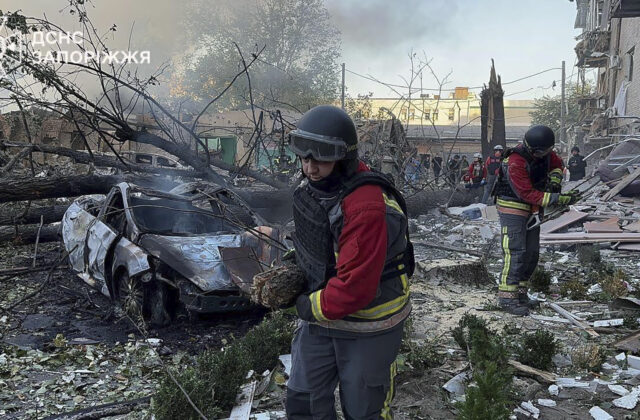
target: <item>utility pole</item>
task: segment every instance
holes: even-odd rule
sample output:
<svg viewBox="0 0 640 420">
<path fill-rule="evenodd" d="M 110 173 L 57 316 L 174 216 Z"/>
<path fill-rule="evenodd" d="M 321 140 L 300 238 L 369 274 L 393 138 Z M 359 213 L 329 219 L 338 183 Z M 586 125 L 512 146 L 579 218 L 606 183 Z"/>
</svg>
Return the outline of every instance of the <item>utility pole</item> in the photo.
<svg viewBox="0 0 640 420">
<path fill-rule="evenodd" d="M 566 117 L 565 112 L 566 108 L 565 87 L 565 80 L 566 76 L 565 69 L 565 61 L 562 61 L 562 65 L 561 88 L 561 101 L 560 124 L 560 137 L 561 147 L 564 147 L 561 145 L 566 145 L 566 120 L 565 122 Z"/>
<path fill-rule="evenodd" d="M 341 108 L 344 109 L 345 107 L 345 63 L 342 63 L 341 68 L 342 66 L 342 74 L 341 93 Z"/>
</svg>

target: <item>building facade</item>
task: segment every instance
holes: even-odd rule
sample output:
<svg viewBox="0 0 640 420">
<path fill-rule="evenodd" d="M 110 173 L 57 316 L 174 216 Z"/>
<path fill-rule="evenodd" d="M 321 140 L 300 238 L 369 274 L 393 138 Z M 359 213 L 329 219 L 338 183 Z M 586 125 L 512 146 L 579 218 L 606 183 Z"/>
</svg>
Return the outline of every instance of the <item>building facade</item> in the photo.
<svg viewBox="0 0 640 420">
<path fill-rule="evenodd" d="M 596 89 L 594 93 L 581 99 L 581 121 L 570 133 L 570 139 L 575 144 L 584 148 L 587 152 L 635 136 L 640 136 L 640 76 L 637 63 L 636 51 L 640 51 L 640 0 L 576 0 L 577 13 L 574 27 L 583 29 L 575 48 L 580 79 L 584 80 L 585 70 L 596 69 Z"/>
</svg>

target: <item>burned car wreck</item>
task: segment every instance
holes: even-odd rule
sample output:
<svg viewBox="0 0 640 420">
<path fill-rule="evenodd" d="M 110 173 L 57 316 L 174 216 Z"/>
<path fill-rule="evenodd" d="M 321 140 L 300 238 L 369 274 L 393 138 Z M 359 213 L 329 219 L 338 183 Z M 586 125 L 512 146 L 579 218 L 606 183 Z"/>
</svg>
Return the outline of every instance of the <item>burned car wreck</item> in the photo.
<svg viewBox="0 0 640 420">
<path fill-rule="evenodd" d="M 62 223 L 62 238 L 72 267 L 83 280 L 119 304 L 124 311 L 131 316 L 142 317 L 153 325 L 166 325 L 180 313 L 216 313 L 245 310 L 251 306 L 242 283 L 278 257 L 278 251 L 269 235 L 277 235 L 276 231 L 263 225 L 264 221 L 233 194 L 224 188 L 210 185 L 204 189 L 195 183 L 181 185 L 168 193 L 149 189 L 123 182 L 114 187 L 106 196 L 86 196 L 75 200 L 65 213 Z"/>
</svg>

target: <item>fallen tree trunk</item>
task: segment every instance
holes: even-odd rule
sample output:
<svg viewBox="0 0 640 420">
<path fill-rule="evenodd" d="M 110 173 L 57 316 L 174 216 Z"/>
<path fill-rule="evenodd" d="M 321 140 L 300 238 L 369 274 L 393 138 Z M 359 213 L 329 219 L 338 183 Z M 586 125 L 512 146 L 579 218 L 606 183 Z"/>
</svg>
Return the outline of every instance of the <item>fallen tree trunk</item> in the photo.
<svg viewBox="0 0 640 420">
<path fill-rule="evenodd" d="M 8 211 L 0 212 L 0 226 L 33 224 L 40 223 L 41 216 L 44 224 L 49 224 L 61 221 L 64 214 L 68 207 L 67 205 L 55 205 L 57 206 L 33 207 L 28 209 L 25 214 L 22 210 L 10 212 Z"/>
<path fill-rule="evenodd" d="M 0 243 L 11 242 L 18 244 L 26 244 L 35 243 L 38 233 L 39 225 L 29 225 L 27 226 L 21 226 L 17 228 L 11 227 L 6 227 L 0 228 Z M 59 234 L 58 236 L 59 226 L 43 226 L 40 232 L 39 241 L 40 243 L 47 242 L 55 242 L 59 240 Z"/>
<path fill-rule="evenodd" d="M 0 180 L 0 202 L 6 202 L 32 200 L 63 197 L 72 197 L 89 194 L 106 194 L 111 188 L 114 185 L 125 180 L 127 177 L 111 175 L 75 175 L 68 176 L 45 178 L 13 179 L 4 179 Z"/>
<path fill-rule="evenodd" d="M 3 175 L 8 172 L 14 167 L 17 162 L 28 155 L 32 151 L 33 145 L 25 143 L 22 150 L 21 150 L 14 156 L 11 159 L 4 167 L 0 168 L 0 175 Z"/>
</svg>

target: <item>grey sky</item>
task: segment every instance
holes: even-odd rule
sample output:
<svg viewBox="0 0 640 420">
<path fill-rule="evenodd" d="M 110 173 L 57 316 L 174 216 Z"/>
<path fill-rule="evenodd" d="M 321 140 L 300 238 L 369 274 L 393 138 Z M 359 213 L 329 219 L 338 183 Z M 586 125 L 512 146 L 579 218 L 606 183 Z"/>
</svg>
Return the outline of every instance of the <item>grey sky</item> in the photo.
<svg viewBox="0 0 640 420">
<path fill-rule="evenodd" d="M 436 74 L 441 77 L 452 71 L 447 87 L 464 86 L 480 86 L 488 80 L 491 58 L 495 58 L 496 68 L 504 82 L 561 65 L 562 60 L 566 61 L 568 78 L 574 70 L 575 56 L 573 49 L 576 43 L 574 38 L 581 31 L 573 29 L 575 14 L 575 3 L 564 0 L 408 0 L 391 2 L 383 0 L 327 0 L 327 5 L 343 35 L 343 59 L 348 69 L 361 74 L 370 74 L 387 83 L 404 84 L 399 75 L 409 78 L 410 72 L 409 52 L 413 49 L 420 57 L 425 53 L 431 60 Z M 531 98 L 554 93 L 550 87 L 554 79 L 559 81 L 561 73 L 558 69 L 505 87 L 505 94 L 529 90 L 509 97 L 515 99 Z M 350 95 L 373 91 L 376 96 L 397 96 L 386 87 L 347 73 L 346 82 Z M 433 79 L 424 76 L 423 87 L 438 87 Z M 577 79 L 577 69 L 572 79 Z"/>
<path fill-rule="evenodd" d="M 579 30 L 574 30 L 575 3 L 563 0 L 325 0 L 336 25 L 342 32 L 342 53 L 347 69 L 365 75 L 369 74 L 389 83 L 402 84 L 401 76 L 410 77 L 409 53 L 412 49 L 421 58 L 425 52 L 437 74 L 441 77 L 452 71 L 447 87 L 464 86 L 480 86 L 488 80 L 491 58 L 495 59 L 497 71 L 505 82 L 560 65 L 562 59 L 567 61 L 567 78 L 574 72 L 573 79 L 577 79 L 577 70 L 574 71 L 575 55 L 573 50 Z M 180 2 L 168 0 L 148 1 L 94 0 L 88 8 L 92 20 L 105 31 L 115 22 L 119 30 L 110 46 L 126 50 L 129 31 L 134 22 L 133 49 L 151 49 L 153 64 L 159 65 L 182 48 L 176 17 L 180 15 Z M 78 27 L 77 20 L 64 11 L 66 0 L 2 0 L 2 10 L 22 9 L 25 14 L 50 17 L 72 29 Z M 509 97 L 516 99 L 537 97 L 558 92 L 550 89 L 552 81 L 560 79 L 560 71 L 552 71 L 505 87 L 506 95 L 526 91 Z M 346 84 L 351 95 L 373 91 L 376 96 L 398 96 L 394 92 L 381 85 L 347 73 Z M 423 87 L 438 87 L 433 79 L 425 75 Z"/>
</svg>

